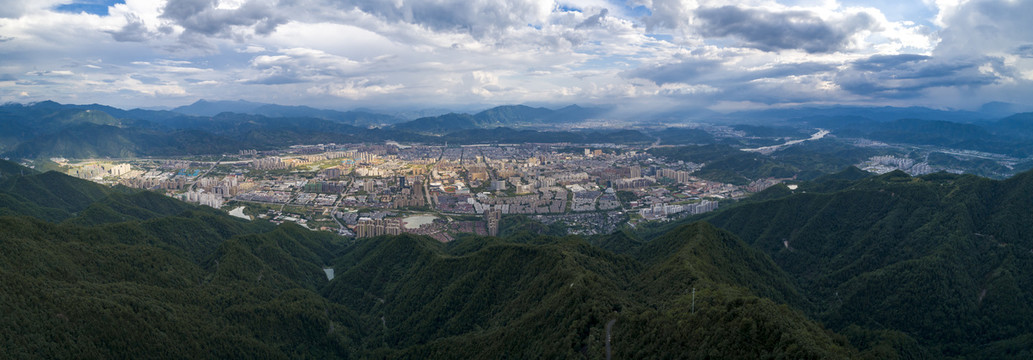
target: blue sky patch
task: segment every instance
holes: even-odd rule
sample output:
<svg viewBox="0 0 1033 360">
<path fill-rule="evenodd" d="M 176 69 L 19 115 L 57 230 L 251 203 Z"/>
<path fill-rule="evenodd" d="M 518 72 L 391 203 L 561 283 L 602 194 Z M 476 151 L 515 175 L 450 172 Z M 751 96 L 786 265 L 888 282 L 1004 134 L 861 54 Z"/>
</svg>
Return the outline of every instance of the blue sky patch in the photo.
<svg viewBox="0 0 1033 360">
<path fill-rule="evenodd" d="M 87 0 L 83 1 L 79 1 L 69 4 L 64 4 L 54 7 L 56 11 L 76 14 L 84 12 L 90 14 L 102 16 L 106 16 L 109 15 L 108 8 L 116 4 L 124 4 L 125 0 Z"/>
</svg>

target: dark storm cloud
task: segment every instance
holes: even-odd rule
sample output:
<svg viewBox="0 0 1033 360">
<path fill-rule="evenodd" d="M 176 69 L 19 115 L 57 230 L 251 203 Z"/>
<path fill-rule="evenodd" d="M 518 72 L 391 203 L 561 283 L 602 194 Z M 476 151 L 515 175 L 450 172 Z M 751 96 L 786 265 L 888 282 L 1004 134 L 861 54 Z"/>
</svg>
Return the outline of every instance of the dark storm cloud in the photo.
<svg viewBox="0 0 1033 360">
<path fill-rule="evenodd" d="M 911 98 L 919 96 L 925 89 L 941 87 L 978 87 L 993 84 L 999 80 L 999 74 L 1009 72 L 1002 59 L 989 57 L 944 60 L 918 55 L 878 55 L 853 63 L 849 69 L 837 74 L 835 81 L 844 90 L 860 95 L 887 98 Z M 984 66 L 989 66 L 993 72 L 979 70 Z"/>
<path fill-rule="evenodd" d="M 170 0 L 164 8 L 161 17 L 173 21 L 184 28 L 186 32 L 208 36 L 226 36 L 233 26 L 252 27 L 257 35 L 266 35 L 272 33 L 278 26 L 286 23 L 287 19 L 276 10 L 276 4 L 252 0 L 235 9 L 216 9 L 217 2 L 213 0 Z"/>
<path fill-rule="evenodd" d="M 726 6 L 718 8 L 703 8 L 696 10 L 695 14 L 701 22 L 700 27 L 701 34 L 710 37 L 729 37 L 743 41 L 745 46 L 767 51 L 773 51 L 791 49 L 801 49 L 809 53 L 827 53 L 842 50 L 849 45 L 851 36 L 860 31 L 872 28 L 875 24 L 875 20 L 865 13 L 854 14 L 837 23 L 829 23 L 811 12 L 799 11 L 776 12 L 756 9 L 743 9 L 733 6 Z"/>
</svg>

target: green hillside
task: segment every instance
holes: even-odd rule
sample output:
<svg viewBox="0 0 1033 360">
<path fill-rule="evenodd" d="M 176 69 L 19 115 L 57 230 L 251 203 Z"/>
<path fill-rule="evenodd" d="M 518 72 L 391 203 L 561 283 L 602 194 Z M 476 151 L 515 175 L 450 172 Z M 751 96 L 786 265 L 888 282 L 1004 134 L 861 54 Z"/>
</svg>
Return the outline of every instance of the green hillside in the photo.
<svg viewBox="0 0 1033 360">
<path fill-rule="evenodd" d="M 791 276 L 818 308 L 815 316 L 833 329 L 850 335 L 856 344 L 897 341 L 897 345 L 915 344 L 931 358 L 950 357 L 1028 357 L 1033 346 L 1033 307 L 1028 300 L 1033 280 L 1023 269 L 1033 268 L 1033 217 L 1028 216 L 1033 204 L 1033 174 L 1025 173 L 1001 182 L 968 175 L 935 174 L 913 178 L 899 171 L 854 181 L 829 179 L 826 183 L 801 186 L 797 193 L 767 201 L 747 203 L 709 216 L 706 220 L 732 232 L 766 253 Z"/>
</svg>

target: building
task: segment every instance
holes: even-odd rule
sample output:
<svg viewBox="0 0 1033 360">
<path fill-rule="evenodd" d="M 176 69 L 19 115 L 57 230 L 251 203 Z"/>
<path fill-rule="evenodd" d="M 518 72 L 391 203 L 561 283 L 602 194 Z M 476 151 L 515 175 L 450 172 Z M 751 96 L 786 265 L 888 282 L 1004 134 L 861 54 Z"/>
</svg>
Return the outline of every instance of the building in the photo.
<svg viewBox="0 0 1033 360">
<path fill-rule="evenodd" d="M 502 210 L 497 207 L 490 210 L 485 211 L 484 216 L 487 224 L 488 236 L 498 236 L 499 229 L 499 225 L 501 220 Z"/>
<path fill-rule="evenodd" d="M 611 182 L 611 187 L 618 191 L 623 190 L 642 188 L 652 186 L 655 182 L 655 180 L 648 178 L 640 178 L 622 179 L 618 179 Z"/>
<path fill-rule="evenodd" d="M 506 190 L 507 186 L 505 180 L 496 180 L 491 182 L 491 185 L 490 190 L 495 191 L 502 191 Z"/>
<path fill-rule="evenodd" d="M 341 169 L 339 168 L 328 168 L 323 171 L 323 175 L 327 178 L 339 178 L 341 175 Z"/>
<path fill-rule="evenodd" d="M 251 162 L 252 167 L 261 170 L 279 170 L 286 169 L 290 166 L 277 157 L 268 157 L 270 158 L 257 159 Z"/>
<path fill-rule="evenodd" d="M 642 172 L 640 167 L 638 166 L 631 166 L 629 169 L 629 178 L 638 178 L 642 177 Z"/>
<path fill-rule="evenodd" d="M 360 218 L 355 228 L 356 238 L 366 238 L 387 235 L 399 235 L 401 232 L 401 222 L 399 218 L 374 220 L 369 218 Z"/>
<path fill-rule="evenodd" d="M 690 173 L 686 171 L 678 171 L 670 169 L 660 169 L 659 172 L 659 177 L 662 177 L 672 179 L 680 183 L 686 183 L 690 181 Z"/>
</svg>

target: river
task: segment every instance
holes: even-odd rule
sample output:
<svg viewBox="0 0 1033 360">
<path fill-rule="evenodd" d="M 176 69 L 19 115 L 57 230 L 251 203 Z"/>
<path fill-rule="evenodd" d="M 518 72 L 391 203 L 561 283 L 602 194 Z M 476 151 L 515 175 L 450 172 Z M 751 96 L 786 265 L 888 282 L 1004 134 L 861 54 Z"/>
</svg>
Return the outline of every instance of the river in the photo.
<svg viewBox="0 0 1033 360">
<path fill-rule="evenodd" d="M 746 148 L 740 149 L 741 151 L 752 152 L 756 152 L 761 153 L 766 155 L 778 150 L 781 148 L 786 147 L 797 144 L 807 141 L 817 140 L 822 138 L 831 133 L 829 130 L 819 129 L 819 131 L 814 134 L 809 138 L 805 139 L 801 139 L 788 141 L 782 144 L 762 147 L 756 148 Z"/>
</svg>

